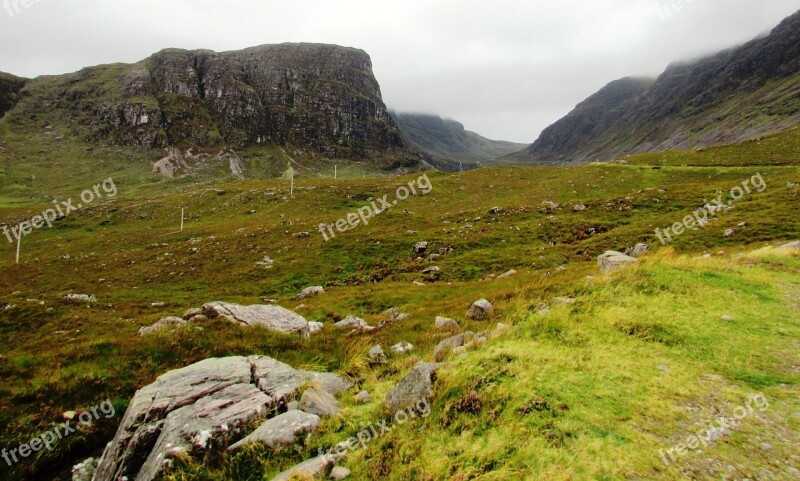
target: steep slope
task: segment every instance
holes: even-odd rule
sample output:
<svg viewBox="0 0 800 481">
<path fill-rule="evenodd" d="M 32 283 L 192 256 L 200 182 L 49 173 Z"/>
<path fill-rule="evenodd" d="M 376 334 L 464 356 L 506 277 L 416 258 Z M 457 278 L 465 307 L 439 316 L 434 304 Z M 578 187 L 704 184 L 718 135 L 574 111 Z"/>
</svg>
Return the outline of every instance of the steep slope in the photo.
<svg viewBox="0 0 800 481">
<path fill-rule="evenodd" d="M 46 116 L 67 121 L 67 135 L 78 136 L 89 142 L 109 142 L 116 145 L 158 148 L 170 146 L 212 148 L 270 145 L 303 147 L 332 158 L 373 159 L 385 168 L 418 164 L 418 156 L 411 152 L 385 108 L 378 83 L 373 74 L 370 56 L 361 50 L 321 44 L 282 44 L 256 47 L 240 51 L 219 53 L 208 51 L 164 50 L 139 63 L 107 65 L 89 68 L 68 75 L 38 78 L 30 81 L 22 91 L 23 98 L 9 114 L 13 121 L 21 123 Z"/>
<path fill-rule="evenodd" d="M 18 100 L 18 96 L 19 92 L 25 84 L 26 80 L 0 71 L 0 119 L 4 116 L 6 112 L 15 106 Z"/>
<path fill-rule="evenodd" d="M 491 140 L 483 137 L 476 133 L 466 130 L 462 124 L 454 120 L 444 119 L 435 115 L 391 112 L 392 117 L 399 126 L 406 139 L 415 147 L 429 156 L 431 163 L 443 170 L 457 170 L 461 167 L 468 168 L 478 167 L 482 163 L 513 153 L 525 148 L 525 144 Z"/>
<path fill-rule="evenodd" d="M 800 11 L 785 20 L 766 37 L 754 40 L 744 45 L 698 61 L 671 65 L 655 82 L 627 78 L 613 82 L 578 106 L 571 113 L 545 130 L 530 148 L 509 158 L 516 161 L 552 164 L 575 163 L 609 159 L 616 156 L 673 149 L 690 149 L 732 143 L 786 130 L 800 123 Z"/>
</svg>

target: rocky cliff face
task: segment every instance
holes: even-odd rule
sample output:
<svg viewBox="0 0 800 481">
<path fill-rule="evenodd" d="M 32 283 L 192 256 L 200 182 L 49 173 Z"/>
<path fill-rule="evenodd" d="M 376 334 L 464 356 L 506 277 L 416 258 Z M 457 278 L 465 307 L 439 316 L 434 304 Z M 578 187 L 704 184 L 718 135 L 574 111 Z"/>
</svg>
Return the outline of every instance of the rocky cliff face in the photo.
<svg viewBox="0 0 800 481">
<path fill-rule="evenodd" d="M 0 72 L 0 119 L 4 116 L 6 112 L 15 106 L 19 97 L 19 92 L 25 84 L 26 80 L 6 73 Z"/>
<path fill-rule="evenodd" d="M 303 146 L 331 158 L 375 159 L 387 168 L 416 165 L 420 157 L 410 151 L 382 101 L 380 88 L 373 74 L 370 57 L 362 50 L 317 44 L 284 44 L 260 46 L 240 51 L 220 53 L 209 51 L 164 50 L 141 62 L 130 65 L 117 64 L 89 68 L 70 75 L 34 79 L 22 92 L 29 98 L 15 109 L 23 118 L 41 112 L 61 112 L 79 134 L 89 139 L 150 148 L 173 146 L 209 148 L 244 147 L 265 144 Z"/>
<path fill-rule="evenodd" d="M 444 119 L 435 115 L 392 112 L 392 116 L 411 145 L 428 156 L 430 163 L 443 170 L 457 171 L 461 168 L 474 168 L 498 158 L 519 151 L 527 146 L 511 142 L 490 140 L 470 131 L 465 130 L 464 125 L 454 120 Z"/>
<path fill-rule="evenodd" d="M 786 130 L 800 123 L 800 11 L 785 20 L 768 36 L 699 61 L 672 65 L 655 81 L 624 79 L 612 83 L 576 107 L 574 111 L 544 131 L 530 148 L 511 157 L 515 161 L 553 164 L 586 162 L 634 153 L 674 149 L 689 149 L 736 142 Z"/>
</svg>

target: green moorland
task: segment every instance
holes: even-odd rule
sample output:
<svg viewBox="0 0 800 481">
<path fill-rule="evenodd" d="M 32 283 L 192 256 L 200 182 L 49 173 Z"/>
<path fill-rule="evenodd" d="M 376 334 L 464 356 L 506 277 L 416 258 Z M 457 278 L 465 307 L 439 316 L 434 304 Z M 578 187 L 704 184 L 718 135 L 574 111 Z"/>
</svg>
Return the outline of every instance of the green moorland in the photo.
<svg viewBox="0 0 800 481">
<path fill-rule="evenodd" d="M 796 447 L 800 442 L 800 258 L 797 253 L 765 246 L 800 238 L 798 142 L 797 130 L 770 139 L 690 154 L 671 152 L 628 159 L 629 164 L 595 164 L 566 168 L 496 168 L 456 174 L 428 173 L 433 191 L 412 197 L 370 221 L 326 242 L 316 226 L 333 222 L 419 176 L 373 177 L 363 165 L 350 166 L 357 174 L 334 182 L 323 161 L 297 179 L 292 197 L 286 179 L 194 184 L 198 179 L 159 181 L 149 173 L 148 155 L 109 146 L 90 150 L 65 138 L 55 147 L 6 132 L 0 154 L 5 169 L 0 194 L 0 220 L 13 225 L 49 207 L 52 196 L 74 196 L 111 176 L 119 192 L 23 239 L 20 265 L 14 265 L 15 246 L 5 241 L 0 256 L 0 447 L 15 447 L 58 422 L 65 411 L 86 409 L 110 398 L 118 408 L 117 419 L 98 423 L 10 470 L 0 461 L 2 479 L 67 479 L 70 465 L 103 450 L 134 391 L 168 370 L 214 356 L 263 354 L 300 367 L 334 371 L 354 378 L 374 396 L 371 405 L 357 405 L 349 392 L 342 397 L 344 416 L 324 422 L 320 432 L 292 451 L 275 454 L 256 448 L 205 464 L 177 462 L 171 480 L 261 480 L 355 435 L 363 425 L 387 418 L 382 398 L 418 360 L 432 360 L 435 316 L 450 316 L 475 333 L 503 322 L 514 327 L 486 347 L 449 360 L 440 373 L 430 417 L 413 421 L 375 440 L 343 461 L 357 480 L 684 479 L 796 479 L 800 465 Z M 309 341 L 212 322 L 140 338 L 137 329 L 215 299 L 250 304 L 270 298 L 327 327 Z M 748 194 L 704 228 L 688 231 L 662 247 L 653 232 L 679 221 L 704 203 L 759 173 L 767 188 Z M 659 454 L 761 393 L 770 407 L 752 412 L 725 437 L 666 466 Z M 411 317 L 373 334 L 353 338 L 332 331 L 330 323 L 353 314 L 375 323 L 393 305 Z M 636 267 L 605 277 L 598 276 L 595 258 L 604 251 L 631 246 L 641 241 L 653 247 Z M 371 370 L 364 357 L 374 344 L 391 345 L 404 340 L 416 346 L 411 355 L 390 355 L 390 365 Z M 435 262 L 442 270 L 435 279 L 420 272 L 434 263 L 411 258 L 412 245 L 423 240 L 452 251 Z M 464 315 L 471 302 L 486 297 L 497 307 L 491 322 L 468 321 Z M 249 165 L 286 168 L 275 152 L 242 152 Z M 785 161 L 764 162 L 764 143 L 785 144 Z M 325 285 L 326 294 L 298 303 L 290 298 L 309 285 Z M 574 296 L 577 303 L 537 314 L 554 296 Z M 63 300 L 70 293 L 95 295 L 97 303 L 75 304 Z M 513 268 L 520 274 L 504 280 L 484 280 Z M 177 233 L 181 207 L 187 210 L 186 230 Z M 267 256 L 275 262 L 271 268 L 256 264 Z"/>
</svg>

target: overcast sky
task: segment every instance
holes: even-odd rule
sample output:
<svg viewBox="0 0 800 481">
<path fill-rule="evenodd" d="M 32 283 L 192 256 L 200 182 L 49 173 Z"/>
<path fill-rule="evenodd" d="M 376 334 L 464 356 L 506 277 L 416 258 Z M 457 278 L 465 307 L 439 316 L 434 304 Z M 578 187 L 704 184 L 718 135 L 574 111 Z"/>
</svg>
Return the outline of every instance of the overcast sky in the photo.
<svg viewBox="0 0 800 481">
<path fill-rule="evenodd" d="M 166 47 L 233 50 L 261 44 L 299 41 L 330 43 L 361 48 L 370 54 L 388 107 L 401 111 L 435 113 L 461 121 L 469 129 L 491 138 L 529 143 L 536 139 L 540 131 L 611 80 L 630 75 L 657 75 L 672 61 L 695 57 L 743 43 L 769 30 L 800 7 L 800 0 L 404 0 L 392 2 L 373 0 L 65 0 L 0 0 L 0 70 L 27 77 L 76 71 L 85 66 L 116 62 L 136 62 Z M 18 13 L 9 3 L 19 3 Z"/>
</svg>

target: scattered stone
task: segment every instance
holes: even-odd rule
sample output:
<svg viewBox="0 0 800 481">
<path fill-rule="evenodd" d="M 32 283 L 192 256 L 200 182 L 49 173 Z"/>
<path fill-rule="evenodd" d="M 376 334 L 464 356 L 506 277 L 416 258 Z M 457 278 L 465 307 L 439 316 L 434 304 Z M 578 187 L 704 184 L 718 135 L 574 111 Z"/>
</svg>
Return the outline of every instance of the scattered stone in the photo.
<svg viewBox="0 0 800 481">
<path fill-rule="evenodd" d="M 266 421 L 251 434 L 228 448 L 228 452 L 235 452 L 250 444 L 262 444 L 276 450 L 296 444 L 300 435 L 316 431 L 321 421 L 319 416 L 299 410 L 291 410 Z"/>
<path fill-rule="evenodd" d="M 467 317 L 472 320 L 482 320 L 486 319 L 491 316 L 494 310 L 493 306 L 489 301 L 485 299 L 481 299 L 472 304 L 470 308 L 467 313 Z"/>
<path fill-rule="evenodd" d="M 502 334 L 511 330 L 512 329 L 509 325 L 502 323 L 498 323 L 495 329 L 492 333 L 493 337 L 496 337 Z"/>
<path fill-rule="evenodd" d="M 97 301 L 96 297 L 92 295 L 78 294 L 69 294 L 64 297 L 65 300 L 72 302 L 82 303 L 87 302 L 93 303 Z"/>
<path fill-rule="evenodd" d="M 429 245 L 428 242 L 420 242 L 416 243 L 413 249 L 413 253 L 414 257 L 420 257 L 424 255 L 427 250 Z"/>
<path fill-rule="evenodd" d="M 584 205 L 582 204 L 578 204 L 572 207 L 575 212 L 581 212 L 586 210 L 588 208 Z"/>
<path fill-rule="evenodd" d="M 299 410 L 308 413 L 323 417 L 333 417 L 337 416 L 342 412 L 338 402 L 334 396 L 323 389 L 314 386 L 305 390 L 300 400 Z"/>
<path fill-rule="evenodd" d="M 638 243 L 635 247 L 630 250 L 630 253 L 626 253 L 632 257 L 637 258 L 644 254 L 648 251 L 649 247 L 649 245 L 644 243 Z"/>
<path fill-rule="evenodd" d="M 426 284 L 422 283 L 424 282 L 415 281 L 412 283 L 416 286 L 422 287 L 426 285 Z"/>
<path fill-rule="evenodd" d="M 736 233 L 737 232 L 733 229 L 729 229 L 724 232 L 723 237 L 731 237 L 735 235 Z"/>
<path fill-rule="evenodd" d="M 273 268 L 274 264 L 274 260 L 272 260 L 269 256 L 265 256 L 262 261 L 257 262 L 254 264 L 258 267 L 264 267 L 268 269 L 269 269 Z"/>
<path fill-rule="evenodd" d="M 557 268 L 556 266 L 556 271 L 561 272 L 563 272 L 567 270 L 565 266 L 558 266 Z"/>
<path fill-rule="evenodd" d="M 565 305 L 565 306 L 574 304 L 578 301 L 576 299 L 569 297 L 557 297 L 552 300 L 552 306 Z"/>
<path fill-rule="evenodd" d="M 248 306 L 219 302 L 213 302 L 204 305 L 202 309 L 204 315 L 210 319 L 224 318 L 249 327 L 261 326 L 273 331 L 285 333 L 297 333 L 305 337 L 310 336 L 310 328 L 307 320 L 298 314 L 282 307 L 275 305 L 256 305 Z"/>
<path fill-rule="evenodd" d="M 153 302 L 155 303 L 151 303 L 151 307 L 154 308 L 161 308 L 165 307 L 166 304 L 163 302 Z"/>
<path fill-rule="evenodd" d="M 62 414 L 62 418 L 65 420 L 71 420 L 75 418 L 78 414 L 76 411 L 67 411 Z"/>
<path fill-rule="evenodd" d="M 746 222 L 742 222 L 737 225 L 738 228 L 744 228 L 748 227 L 748 223 Z"/>
<path fill-rule="evenodd" d="M 481 348 L 485 347 L 488 343 L 488 339 L 484 336 L 480 336 L 475 339 L 474 343 L 477 348 Z"/>
<path fill-rule="evenodd" d="M 361 392 L 357 394 L 354 398 L 354 400 L 358 403 L 363 404 L 367 404 L 371 402 L 371 396 L 368 391 L 361 391 Z"/>
<path fill-rule="evenodd" d="M 292 236 L 295 238 L 310 238 L 311 236 L 312 235 L 308 232 L 299 232 L 295 234 Z"/>
<path fill-rule="evenodd" d="M 619 252 L 613 251 L 609 251 L 598 257 L 598 266 L 602 274 L 607 274 L 621 268 L 629 266 L 638 262 L 638 259 L 631 257 Z"/>
<path fill-rule="evenodd" d="M 493 207 L 493 208 L 489 210 L 489 214 L 494 215 L 495 215 L 499 214 L 503 212 L 503 209 L 500 207 Z"/>
<path fill-rule="evenodd" d="M 414 346 L 408 342 L 404 341 L 391 346 L 391 350 L 396 353 L 401 354 L 411 352 L 414 348 Z"/>
<path fill-rule="evenodd" d="M 324 328 L 324 324 L 321 322 L 309 322 L 309 334 L 315 334 L 321 332 Z"/>
<path fill-rule="evenodd" d="M 293 300 L 297 301 L 305 299 L 319 295 L 325 292 L 323 286 L 314 286 L 312 287 L 308 287 L 302 290 Z"/>
<path fill-rule="evenodd" d="M 729 315 L 723 315 L 722 318 L 722 320 L 727 322 L 731 322 L 735 320 L 733 316 Z"/>
<path fill-rule="evenodd" d="M 537 312 L 538 315 L 543 316 L 549 314 L 551 311 L 549 307 L 546 307 L 539 309 Z"/>
<path fill-rule="evenodd" d="M 435 321 L 435 329 L 440 332 L 448 332 L 457 333 L 461 331 L 461 328 L 457 321 L 448 318 L 442 317 L 437 317 Z"/>
<path fill-rule="evenodd" d="M 349 316 L 341 321 L 334 324 L 334 329 L 341 330 L 365 329 L 371 327 L 363 319 L 353 316 Z"/>
<path fill-rule="evenodd" d="M 384 352 L 381 346 L 377 345 L 370 349 L 368 355 L 370 362 L 370 364 L 375 365 L 382 365 L 387 364 L 388 361 Z"/>
<path fill-rule="evenodd" d="M 430 262 L 434 262 L 440 259 L 441 257 L 441 255 L 437 253 L 433 253 L 432 255 L 431 253 L 428 259 Z"/>
<path fill-rule="evenodd" d="M 459 356 L 466 353 L 467 351 L 467 347 L 465 346 L 460 346 L 454 349 L 453 348 L 452 354 L 455 356 Z"/>
<path fill-rule="evenodd" d="M 455 348 L 463 346 L 465 343 L 465 334 L 459 334 L 449 338 L 442 341 L 435 347 L 434 352 L 434 357 L 437 362 L 442 360 L 449 353 Z"/>
<path fill-rule="evenodd" d="M 330 474 L 330 479 L 335 481 L 339 481 L 343 480 L 347 478 L 351 475 L 351 471 L 347 468 L 336 466 L 338 467 L 334 467 Z"/>
<path fill-rule="evenodd" d="M 658 366 L 658 369 L 663 372 L 668 374 L 669 373 L 671 372 L 670 368 L 666 365 L 664 364 L 662 364 Z"/>
<path fill-rule="evenodd" d="M 432 266 L 427 268 L 422 271 L 422 274 L 438 274 L 442 271 L 441 270 L 439 266 Z"/>
<path fill-rule="evenodd" d="M 186 321 L 191 320 L 195 317 L 203 314 L 203 313 L 202 309 L 198 308 L 193 308 L 186 311 L 183 316 L 183 319 L 188 320 Z"/>
<path fill-rule="evenodd" d="M 325 479 L 329 477 L 332 471 L 336 461 L 336 457 L 332 455 L 323 455 L 304 462 L 274 477 L 271 481 L 287 481 L 299 479 Z"/>
<path fill-rule="evenodd" d="M 143 327 L 138 331 L 138 335 L 141 337 L 152 333 L 165 328 L 172 327 L 177 327 L 182 326 L 188 324 L 189 321 L 182 318 L 176 317 L 165 317 L 160 320 L 151 326 L 147 327 Z"/>
<path fill-rule="evenodd" d="M 502 274 L 497 277 L 499 279 L 504 279 L 512 277 L 518 274 L 517 270 L 512 269 Z"/>
<path fill-rule="evenodd" d="M 385 403 L 391 412 L 398 412 L 407 408 L 421 401 L 429 399 L 433 396 L 433 385 L 436 380 L 436 371 L 440 368 L 440 364 L 428 363 L 419 363 L 408 373 L 404 379 L 387 394 Z"/>
</svg>

